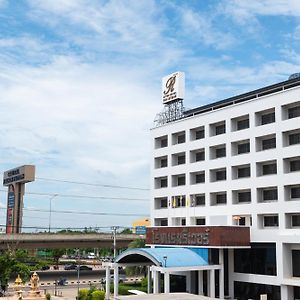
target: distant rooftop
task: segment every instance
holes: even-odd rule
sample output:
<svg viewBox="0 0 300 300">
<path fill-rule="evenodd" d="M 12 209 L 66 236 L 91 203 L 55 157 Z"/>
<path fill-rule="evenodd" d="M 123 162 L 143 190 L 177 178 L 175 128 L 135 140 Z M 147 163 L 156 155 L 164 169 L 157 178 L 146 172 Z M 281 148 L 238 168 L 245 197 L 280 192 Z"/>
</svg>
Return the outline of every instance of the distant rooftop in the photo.
<svg viewBox="0 0 300 300">
<path fill-rule="evenodd" d="M 213 111 L 217 109 L 243 102 L 263 96 L 272 94 L 298 86 L 300 86 L 300 77 L 289 77 L 292 79 L 275 84 L 265 87 L 249 92 L 212 103 L 192 109 L 188 110 L 184 112 L 184 117 L 188 117 L 204 113 L 209 111 Z"/>
</svg>

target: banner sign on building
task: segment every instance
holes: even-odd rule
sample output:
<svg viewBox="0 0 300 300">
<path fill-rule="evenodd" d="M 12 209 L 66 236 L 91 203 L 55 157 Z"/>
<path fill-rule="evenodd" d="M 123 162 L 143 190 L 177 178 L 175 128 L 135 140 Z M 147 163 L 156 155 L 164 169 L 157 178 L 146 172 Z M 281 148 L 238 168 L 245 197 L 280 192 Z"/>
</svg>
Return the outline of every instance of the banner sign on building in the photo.
<svg viewBox="0 0 300 300">
<path fill-rule="evenodd" d="M 187 227 L 147 227 L 146 236 L 146 244 L 151 245 L 181 246 L 226 247 L 250 247 L 250 230 L 248 227 L 226 226 L 194 226 L 190 227 L 186 226 Z"/>
<path fill-rule="evenodd" d="M 164 104 L 177 100 L 182 99 L 184 99 L 185 85 L 185 74 L 182 72 L 176 72 L 167 76 L 163 77 L 162 82 L 162 100 Z"/>
</svg>

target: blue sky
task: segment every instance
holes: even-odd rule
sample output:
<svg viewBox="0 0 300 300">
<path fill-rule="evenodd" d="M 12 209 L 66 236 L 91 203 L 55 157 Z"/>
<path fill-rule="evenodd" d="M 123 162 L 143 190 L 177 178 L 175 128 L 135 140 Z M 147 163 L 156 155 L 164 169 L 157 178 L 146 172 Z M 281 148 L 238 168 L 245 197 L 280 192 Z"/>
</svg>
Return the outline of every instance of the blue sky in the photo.
<svg viewBox="0 0 300 300">
<path fill-rule="evenodd" d="M 300 72 L 300 2 L 296 0 L 263 0 L 241 1 L 235 0 L 203 1 L 119 1 L 43 0 L 14 1 L 0 0 L 0 151 L 0 172 L 24 164 L 35 164 L 37 169 L 37 181 L 26 186 L 27 192 L 72 195 L 149 199 L 151 149 L 149 132 L 156 114 L 162 110 L 160 95 L 161 77 L 178 70 L 186 73 L 186 91 L 185 106 L 191 108 L 274 83 L 286 80 L 291 73 Z M 52 227 L 127 226 L 138 216 L 149 215 L 149 201 L 121 201 L 109 199 L 88 199 L 57 196 L 52 201 L 52 210 L 65 210 L 136 214 L 136 216 L 96 216 L 52 213 Z M 49 213 L 36 212 L 32 209 L 48 210 L 50 196 L 26 194 L 25 201 L 24 226 L 48 226 Z M 47 181 L 40 178 L 69 180 L 73 181 L 144 188 L 145 190 L 121 189 Z M 0 224 L 5 224 L 6 193 L 0 192 Z"/>
</svg>

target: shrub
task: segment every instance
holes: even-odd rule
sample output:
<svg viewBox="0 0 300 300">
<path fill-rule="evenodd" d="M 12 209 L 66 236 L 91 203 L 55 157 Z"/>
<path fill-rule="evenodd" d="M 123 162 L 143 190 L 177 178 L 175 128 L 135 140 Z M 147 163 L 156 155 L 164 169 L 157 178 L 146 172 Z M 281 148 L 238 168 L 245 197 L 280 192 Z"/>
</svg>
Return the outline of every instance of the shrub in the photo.
<svg viewBox="0 0 300 300">
<path fill-rule="evenodd" d="M 79 300 L 87 300 L 89 290 L 85 289 L 81 289 L 80 291 L 79 289 Z"/>
<path fill-rule="evenodd" d="M 47 292 L 45 296 L 47 300 L 50 300 L 51 299 L 51 295 L 48 291 L 48 294 Z"/>
<path fill-rule="evenodd" d="M 146 277 L 144 277 L 141 282 L 141 287 L 146 288 L 147 288 L 148 282 L 148 278 Z"/>
<path fill-rule="evenodd" d="M 94 300 L 104 300 L 105 298 L 105 292 L 103 291 L 96 290 L 92 292 L 91 297 L 92 295 L 91 299 Z"/>
</svg>

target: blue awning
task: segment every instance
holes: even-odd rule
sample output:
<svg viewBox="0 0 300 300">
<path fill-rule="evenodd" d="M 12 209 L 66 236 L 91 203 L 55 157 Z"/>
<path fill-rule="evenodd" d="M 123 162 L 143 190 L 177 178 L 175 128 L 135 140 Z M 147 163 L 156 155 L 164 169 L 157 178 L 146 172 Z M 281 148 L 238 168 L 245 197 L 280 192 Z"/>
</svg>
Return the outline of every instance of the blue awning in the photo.
<svg viewBox="0 0 300 300">
<path fill-rule="evenodd" d="M 160 247 L 158 248 L 141 248 L 129 249 L 125 251 L 115 258 L 115 262 L 118 263 L 151 263 L 157 266 L 170 267 L 181 267 L 200 266 L 204 266 L 208 265 L 208 249 L 186 248 L 170 248 Z"/>
</svg>

